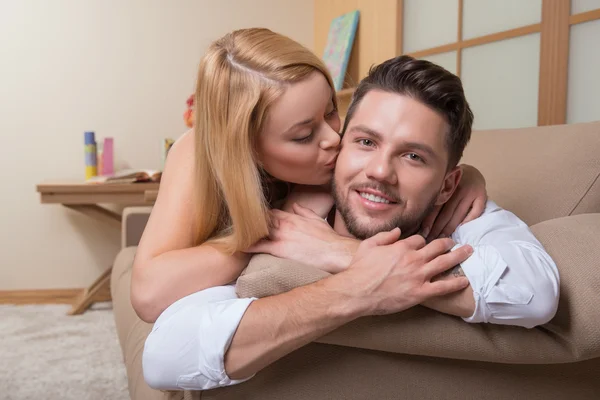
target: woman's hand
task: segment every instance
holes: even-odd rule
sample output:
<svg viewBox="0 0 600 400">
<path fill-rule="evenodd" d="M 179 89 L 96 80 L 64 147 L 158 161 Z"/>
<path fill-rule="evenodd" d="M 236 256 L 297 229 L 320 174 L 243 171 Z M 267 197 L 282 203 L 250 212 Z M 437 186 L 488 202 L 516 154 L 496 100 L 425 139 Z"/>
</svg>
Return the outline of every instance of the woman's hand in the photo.
<svg viewBox="0 0 600 400">
<path fill-rule="evenodd" d="M 444 204 L 440 206 L 436 206 L 432 212 L 426 217 L 421 226 L 421 234 L 426 238 L 428 242 L 439 237 L 448 237 L 457 229 L 459 225 L 464 224 L 477 218 L 482 214 L 485 209 L 487 198 L 486 184 L 485 179 L 481 173 L 474 167 L 464 164 L 459 167 L 463 170 L 461 181 L 450 199 Z"/>
<path fill-rule="evenodd" d="M 334 273 L 342 271 L 349 265 L 360 242 L 356 239 L 347 238 L 337 234 L 325 220 L 312 211 L 297 204 L 292 205 L 293 213 L 276 210 L 272 210 L 273 226 L 270 230 L 269 239 L 262 240 L 249 248 L 246 253 L 266 253 L 281 258 L 292 260 L 316 267 L 327 272 Z"/>
</svg>

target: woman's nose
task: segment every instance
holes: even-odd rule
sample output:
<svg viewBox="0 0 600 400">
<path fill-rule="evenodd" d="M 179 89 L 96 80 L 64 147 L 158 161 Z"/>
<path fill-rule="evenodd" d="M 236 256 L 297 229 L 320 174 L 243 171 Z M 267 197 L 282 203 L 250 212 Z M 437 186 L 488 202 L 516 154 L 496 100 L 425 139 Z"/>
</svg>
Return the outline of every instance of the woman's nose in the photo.
<svg viewBox="0 0 600 400">
<path fill-rule="evenodd" d="M 341 136 L 327 124 L 326 125 L 323 139 L 319 143 L 320 147 L 324 150 L 329 150 L 335 148 L 339 146 L 341 140 Z"/>
</svg>

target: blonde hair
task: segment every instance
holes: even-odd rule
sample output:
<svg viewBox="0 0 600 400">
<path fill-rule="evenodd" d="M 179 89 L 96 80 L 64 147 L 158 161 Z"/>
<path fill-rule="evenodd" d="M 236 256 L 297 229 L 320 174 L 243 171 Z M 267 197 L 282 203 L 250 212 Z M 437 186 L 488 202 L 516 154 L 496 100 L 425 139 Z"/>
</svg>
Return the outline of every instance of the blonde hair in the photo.
<svg viewBox="0 0 600 400">
<path fill-rule="evenodd" d="M 200 244 L 207 241 L 228 254 L 243 250 L 268 235 L 270 219 L 268 215 L 269 203 L 266 194 L 265 173 L 260 166 L 256 146 L 258 136 L 262 130 L 271 105 L 283 94 L 287 85 L 303 80 L 315 71 L 322 72 L 333 89 L 332 80 L 323 62 L 311 51 L 289 38 L 266 29 L 253 28 L 233 31 L 212 44 L 200 64 L 195 95 L 196 114 L 195 131 L 195 153 L 196 159 L 195 202 L 197 206 L 195 243 Z"/>
</svg>

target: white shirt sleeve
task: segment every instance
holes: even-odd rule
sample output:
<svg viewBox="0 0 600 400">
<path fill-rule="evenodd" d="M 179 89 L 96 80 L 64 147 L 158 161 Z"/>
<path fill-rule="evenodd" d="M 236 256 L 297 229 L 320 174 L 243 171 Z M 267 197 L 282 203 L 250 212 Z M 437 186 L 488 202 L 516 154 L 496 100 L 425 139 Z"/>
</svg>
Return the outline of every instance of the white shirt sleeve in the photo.
<svg viewBox="0 0 600 400">
<path fill-rule="evenodd" d="M 475 323 L 484 322 L 508 325 L 515 325 L 530 328 L 546 323 L 554 317 L 558 306 L 559 292 L 559 274 L 555 263 L 532 233 L 527 225 L 512 213 L 501 208 L 489 200 L 482 216 L 458 228 L 451 237 L 457 244 L 455 248 L 468 243 L 475 251 L 461 266 L 473 290 L 476 305 L 474 314 L 468 318 L 462 318 L 467 322 Z"/>
<path fill-rule="evenodd" d="M 232 380 L 227 376 L 224 365 L 224 358 L 243 315 L 254 298 L 238 299 L 233 285 L 211 288 L 195 293 L 179 300 L 166 309 L 157 320 L 145 343 L 142 362 L 144 378 L 150 387 L 163 390 L 204 390 L 237 384 L 251 378 L 240 380 Z"/>
</svg>

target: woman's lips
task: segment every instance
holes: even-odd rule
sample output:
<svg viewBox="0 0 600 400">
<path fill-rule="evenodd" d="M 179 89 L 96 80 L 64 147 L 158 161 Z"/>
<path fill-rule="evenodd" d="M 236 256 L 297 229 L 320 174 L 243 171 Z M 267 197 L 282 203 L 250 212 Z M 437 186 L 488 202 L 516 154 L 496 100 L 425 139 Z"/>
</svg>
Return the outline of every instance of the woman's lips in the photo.
<svg viewBox="0 0 600 400">
<path fill-rule="evenodd" d="M 337 159 L 337 157 L 336 155 L 333 159 L 325 164 L 323 165 L 328 168 L 332 168 L 335 167 Z"/>
</svg>

